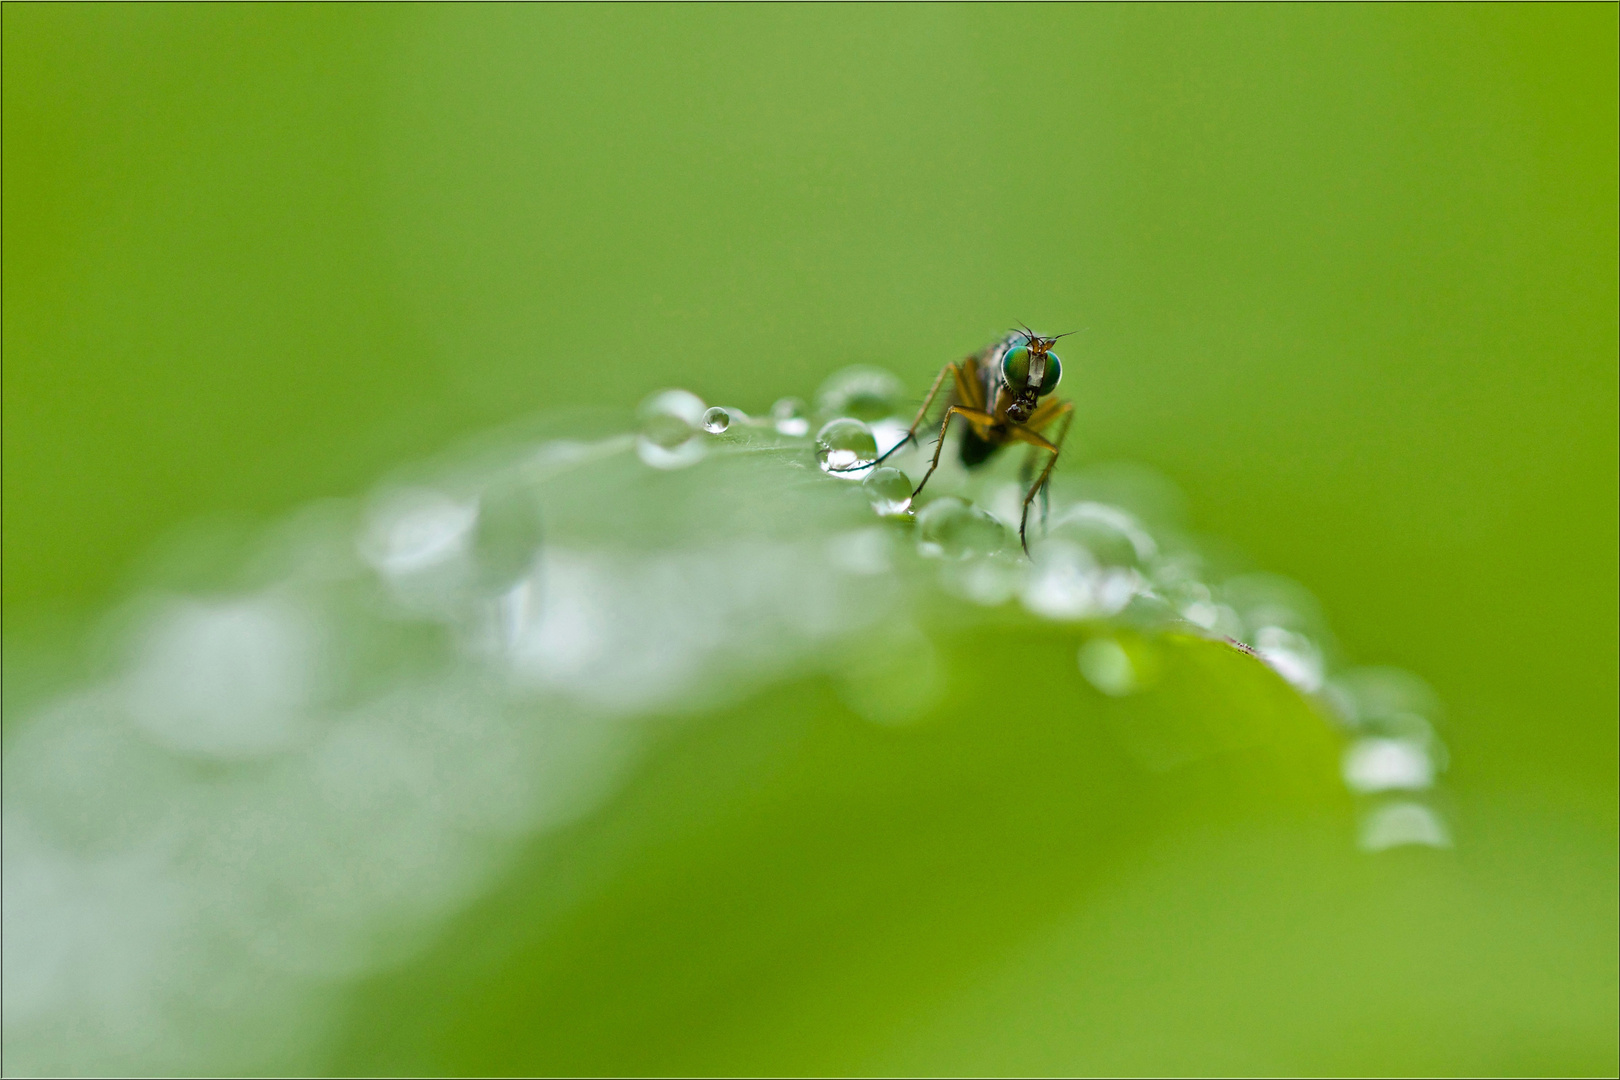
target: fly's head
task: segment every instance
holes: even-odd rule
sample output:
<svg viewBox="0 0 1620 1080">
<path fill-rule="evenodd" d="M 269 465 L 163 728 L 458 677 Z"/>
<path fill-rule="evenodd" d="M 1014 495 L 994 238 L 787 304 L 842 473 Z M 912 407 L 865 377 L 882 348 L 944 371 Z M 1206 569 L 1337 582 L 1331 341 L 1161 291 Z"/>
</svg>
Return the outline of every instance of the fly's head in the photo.
<svg viewBox="0 0 1620 1080">
<path fill-rule="evenodd" d="M 1005 413 L 1009 421 L 1019 424 L 1027 422 L 1036 409 L 1039 399 L 1053 392 L 1061 381 L 1062 369 L 1058 356 L 1051 351 L 1058 337 L 1042 337 L 1026 329 L 1015 333 L 1001 356 L 1000 377 L 1004 387 L 1015 397 Z"/>
</svg>

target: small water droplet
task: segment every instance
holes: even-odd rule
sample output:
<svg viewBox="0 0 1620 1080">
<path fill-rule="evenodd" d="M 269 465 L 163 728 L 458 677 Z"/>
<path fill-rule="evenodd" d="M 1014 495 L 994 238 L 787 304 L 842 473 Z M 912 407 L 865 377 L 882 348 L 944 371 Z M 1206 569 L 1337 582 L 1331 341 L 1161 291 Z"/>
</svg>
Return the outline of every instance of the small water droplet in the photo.
<svg viewBox="0 0 1620 1080">
<path fill-rule="evenodd" d="M 705 417 L 705 406 L 702 400 L 688 391 L 674 389 L 660 392 L 647 399 L 639 409 L 640 425 L 636 446 L 638 455 L 645 464 L 662 469 L 677 469 L 696 463 L 705 453 L 705 444 L 693 438 Z"/>
<path fill-rule="evenodd" d="M 830 421 L 819 430 L 816 437 L 817 457 L 822 470 L 832 475 L 853 479 L 863 478 L 878 455 L 875 438 L 870 428 L 858 419 L 841 418 Z"/>
<path fill-rule="evenodd" d="M 1374 852 L 1407 845 L 1417 845 L 1438 848 L 1451 847 L 1451 839 L 1443 821 L 1434 810 L 1419 803 L 1402 800 L 1375 807 L 1361 822 L 1359 845 L 1365 850 Z"/>
<path fill-rule="evenodd" d="M 1342 769 L 1347 786 L 1359 793 L 1371 793 L 1389 790 L 1421 790 L 1433 786 L 1436 768 L 1423 743 L 1412 740 L 1388 738 L 1364 738 L 1356 741 L 1345 752 Z"/>
<path fill-rule="evenodd" d="M 862 483 L 875 513 L 882 517 L 904 516 L 910 509 L 913 486 L 909 478 L 900 470 L 889 467 L 881 467 L 873 470 Z"/>
<path fill-rule="evenodd" d="M 904 386 L 896 376 L 884 369 L 854 365 L 831 375 L 817 393 L 817 408 L 822 416 L 851 417 L 867 421 L 875 421 L 898 414 L 905 396 Z"/>
<path fill-rule="evenodd" d="M 1119 642 L 1111 638 L 1096 638 L 1086 643 L 1079 651 L 1078 660 L 1081 672 L 1092 685 L 1105 694 L 1116 697 L 1125 696 L 1135 691 L 1139 685 L 1136 671 L 1129 653 Z"/>
<path fill-rule="evenodd" d="M 731 414 L 723 407 L 716 406 L 710 408 L 703 414 L 702 423 L 704 430 L 711 434 L 719 434 L 725 432 L 731 424 Z"/>
<path fill-rule="evenodd" d="M 784 397 L 774 403 L 771 410 L 772 420 L 778 433 L 791 437 L 803 437 L 809 433 L 810 425 L 807 406 L 801 399 L 794 397 Z"/>
<path fill-rule="evenodd" d="M 919 552 L 928 557 L 959 559 L 995 553 L 1007 545 L 1010 534 L 1001 521 L 983 510 L 953 497 L 946 497 L 933 501 L 918 514 Z"/>
</svg>

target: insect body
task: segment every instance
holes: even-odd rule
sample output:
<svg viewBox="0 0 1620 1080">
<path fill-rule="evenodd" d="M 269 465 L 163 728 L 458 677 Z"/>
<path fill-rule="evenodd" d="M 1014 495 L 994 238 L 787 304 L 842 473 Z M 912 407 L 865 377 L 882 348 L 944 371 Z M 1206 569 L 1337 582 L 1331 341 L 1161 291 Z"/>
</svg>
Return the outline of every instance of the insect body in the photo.
<svg viewBox="0 0 1620 1080">
<path fill-rule="evenodd" d="M 1024 469 L 1029 475 L 1041 450 L 1050 455 L 1023 499 L 1019 530 L 1020 542 L 1028 552 L 1027 523 L 1031 503 L 1046 486 L 1073 418 L 1073 404 L 1052 396 L 1061 378 L 1061 361 L 1051 350 L 1058 337 L 1042 337 L 1025 328 L 960 361 L 946 365 L 937 376 L 906 436 L 883 456 L 887 457 L 916 436 L 941 388 L 950 381 L 949 402 L 940 423 L 939 439 L 928 469 L 912 494 L 919 495 L 938 465 L 951 419 L 959 416 L 967 423 L 959 448 L 962 463 L 969 468 L 983 464 L 1001 448 L 1015 442 L 1031 447 Z M 1061 420 L 1055 440 L 1042 433 Z"/>
</svg>

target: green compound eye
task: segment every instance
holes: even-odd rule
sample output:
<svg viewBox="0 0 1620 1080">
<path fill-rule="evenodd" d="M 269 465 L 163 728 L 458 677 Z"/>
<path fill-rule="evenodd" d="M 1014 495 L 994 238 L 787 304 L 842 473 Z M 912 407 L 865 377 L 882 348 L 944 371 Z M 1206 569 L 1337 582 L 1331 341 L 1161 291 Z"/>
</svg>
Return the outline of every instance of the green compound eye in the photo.
<svg viewBox="0 0 1620 1080">
<path fill-rule="evenodd" d="M 1022 389 L 1028 377 L 1030 365 L 1030 351 L 1026 345 L 1020 345 L 1006 350 L 1001 363 L 1001 372 L 1004 383 L 1014 391 Z M 1055 390 L 1061 378 L 1061 363 L 1056 354 L 1048 352 L 1046 356 L 1046 364 L 1042 383 L 1038 390 L 1038 396 L 1045 396 Z"/>
</svg>

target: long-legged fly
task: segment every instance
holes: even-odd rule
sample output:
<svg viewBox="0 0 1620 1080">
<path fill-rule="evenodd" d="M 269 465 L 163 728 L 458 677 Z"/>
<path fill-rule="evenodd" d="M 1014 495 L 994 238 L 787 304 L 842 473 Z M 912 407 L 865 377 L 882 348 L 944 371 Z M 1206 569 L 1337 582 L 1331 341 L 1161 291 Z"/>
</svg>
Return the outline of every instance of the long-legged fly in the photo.
<svg viewBox="0 0 1620 1080">
<path fill-rule="evenodd" d="M 1051 350 L 1059 337 L 1041 337 L 1026 327 L 959 361 L 947 365 L 939 372 L 906 436 L 879 458 L 879 462 L 915 438 L 940 390 L 950 380 L 948 403 L 940 423 L 939 436 L 929 468 L 913 492 L 913 499 L 923 490 L 939 463 L 951 418 L 959 416 L 967 423 L 958 448 L 962 465 L 972 468 L 983 464 L 1003 447 L 1016 442 L 1030 446 L 1024 465 L 1025 478 L 1032 474 L 1040 451 L 1050 455 L 1024 496 L 1019 528 L 1020 542 L 1028 553 L 1027 525 L 1031 503 L 1045 488 L 1073 419 L 1073 403 L 1052 397 L 1061 379 L 1061 361 Z M 1061 420 L 1055 441 L 1042 433 Z"/>
</svg>

